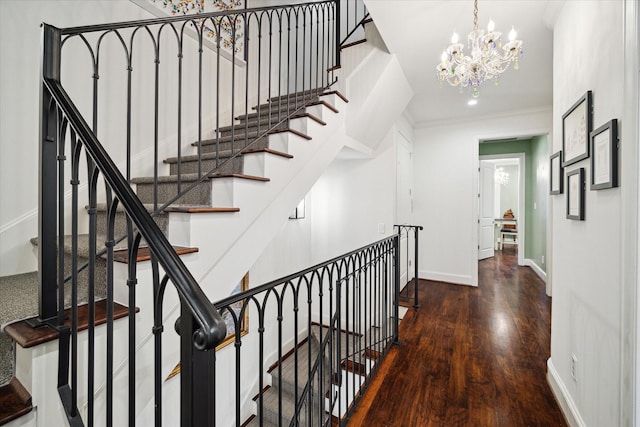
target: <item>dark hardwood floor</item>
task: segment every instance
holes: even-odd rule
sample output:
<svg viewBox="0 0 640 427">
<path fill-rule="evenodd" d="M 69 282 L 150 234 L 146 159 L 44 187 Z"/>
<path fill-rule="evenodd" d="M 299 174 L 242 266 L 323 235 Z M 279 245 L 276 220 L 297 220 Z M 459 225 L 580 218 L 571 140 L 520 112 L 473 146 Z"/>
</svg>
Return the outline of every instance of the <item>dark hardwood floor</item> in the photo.
<svg viewBox="0 0 640 427">
<path fill-rule="evenodd" d="M 530 268 L 517 266 L 516 248 L 496 252 L 496 257 L 479 262 L 479 288 L 420 280 L 420 309 L 409 309 L 400 326 L 400 345 L 391 350 L 349 421 L 348 426 L 448 426 L 566 426 L 565 420 L 546 381 L 546 362 L 550 354 L 550 331 L 551 299 L 546 296 L 544 284 Z"/>
</svg>

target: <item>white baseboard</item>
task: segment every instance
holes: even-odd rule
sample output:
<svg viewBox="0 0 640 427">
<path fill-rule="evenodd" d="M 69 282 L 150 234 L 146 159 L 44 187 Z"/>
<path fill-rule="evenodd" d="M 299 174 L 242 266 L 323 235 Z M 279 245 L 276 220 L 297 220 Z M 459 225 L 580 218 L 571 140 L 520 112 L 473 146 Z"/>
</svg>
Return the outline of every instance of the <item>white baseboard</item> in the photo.
<svg viewBox="0 0 640 427">
<path fill-rule="evenodd" d="M 545 271 L 540 268 L 534 260 L 530 259 L 525 259 L 524 261 L 524 265 L 530 267 L 546 284 L 547 280 L 547 275 Z"/>
<path fill-rule="evenodd" d="M 560 377 L 555 367 L 551 358 L 547 360 L 548 373 L 547 374 L 547 379 L 555 398 L 568 424 L 572 427 L 587 427 L 581 416 L 578 409 L 575 404 L 564 383 Z"/>
<path fill-rule="evenodd" d="M 444 273 L 429 271 L 419 271 L 419 278 L 422 279 L 451 283 L 452 284 L 457 284 L 477 287 L 477 284 L 473 284 L 473 278 L 470 276 L 458 275 L 454 274 Z"/>
</svg>

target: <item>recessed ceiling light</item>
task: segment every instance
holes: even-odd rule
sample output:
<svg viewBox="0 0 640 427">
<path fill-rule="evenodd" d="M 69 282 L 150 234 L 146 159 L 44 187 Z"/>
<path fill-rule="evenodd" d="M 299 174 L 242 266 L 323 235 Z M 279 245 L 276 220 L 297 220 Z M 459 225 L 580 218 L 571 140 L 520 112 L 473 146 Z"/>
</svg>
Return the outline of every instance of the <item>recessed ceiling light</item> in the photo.
<svg viewBox="0 0 640 427">
<path fill-rule="evenodd" d="M 478 100 L 476 99 L 472 99 L 467 102 L 467 105 L 472 106 L 476 105 L 478 102 Z"/>
</svg>

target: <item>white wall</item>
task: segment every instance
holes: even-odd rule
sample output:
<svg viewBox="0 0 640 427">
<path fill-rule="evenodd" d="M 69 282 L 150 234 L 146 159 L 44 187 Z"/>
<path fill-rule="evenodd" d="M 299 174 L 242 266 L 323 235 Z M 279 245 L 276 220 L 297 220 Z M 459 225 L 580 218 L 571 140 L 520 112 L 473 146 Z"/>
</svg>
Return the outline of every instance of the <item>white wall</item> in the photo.
<svg viewBox="0 0 640 427">
<path fill-rule="evenodd" d="M 565 173 L 583 167 L 586 173 L 586 219 L 582 221 L 566 220 L 566 194 L 550 197 L 553 247 L 551 277 L 553 285 L 551 356 L 549 360 L 550 382 L 570 419 L 578 424 L 597 426 L 602 425 L 631 425 L 629 415 L 633 409 L 621 403 L 627 399 L 629 373 L 621 362 L 629 356 L 624 354 L 623 331 L 625 327 L 623 314 L 624 298 L 622 251 L 623 229 L 622 188 L 590 191 L 590 158 L 565 168 Z M 625 127 L 624 86 L 623 1 L 584 1 L 565 3 L 554 27 L 554 110 L 552 153 L 562 149 L 562 114 L 588 90 L 593 91 L 593 129 L 616 117 Z M 571 377 L 571 354 L 576 356 L 576 379 Z M 594 52 L 606 52 L 606 65 L 602 61 Z M 621 141 L 621 146 L 638 144 L 630 139 Z M 634 186 L 622 176 L 621 187 Z M 621 159 L 626 154 L 622 148 Z"/>
<path fill-rule="evenodd" d="M 420 254 L 419 265 L 421 278 L 475 286 L 478 282 L 477 257 L 478 234 L 477 225 L 478 210 L 477 197 L 478 192 L 479 140 L 549 133 L 551 129 L 552 116 L 550 110 L 537 110 L 456 123 L 443 123 L 420 127 L 414 129 L 414 222 L 425 227 L 420 238 Z"/>
<path fill-rule="evenodd" d="M 393 233 L 395 198 L 395 158 L 394 131 L 390 130 L 377 148 L 373 158 L 364 160 L 350 159 L 338 159 L 333 162 L 314 186 L 310 195 L 311 203 L 308 207 L 312 220 L 312 259 L 319 262 L 352 250 L 381 239 Z M 379 232 L 380 224 L 384 229 Z"/>
</svg>

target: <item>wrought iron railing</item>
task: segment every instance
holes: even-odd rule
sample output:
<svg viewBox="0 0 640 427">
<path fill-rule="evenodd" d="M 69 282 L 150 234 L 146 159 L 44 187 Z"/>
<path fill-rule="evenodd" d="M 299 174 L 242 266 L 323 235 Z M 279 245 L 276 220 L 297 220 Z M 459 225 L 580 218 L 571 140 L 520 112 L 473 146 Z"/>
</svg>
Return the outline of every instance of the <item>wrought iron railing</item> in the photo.
<svg viewBox="0 0 640 427">
<path fill-rule="evenodd" d="M 340 46 L 356 41 L 356 33 L 360 31 L 362 33 L 363 25 L 370 17 L 369 13 L 366 6 L 362 0 L 354 0 L 341 2 L 338 12 L 340 15 L 341 29 Z"/>
<path fill-rule="evenodd" d="M 38 248 L 40 283 L 39 317 L 33 324 L 49 324 L 60 331 L 58 389 L 71 425 L 94 424 L 96 413 L 96 358 L 105 358 L 104 413 L 106 426 L 114 425 L 114 351 L 114 260 L 117 249 L 126 251 L 129 319 L 126 363 L 128 379 L 128 424 L 136 424 L 137 336 L 135 313 L 139 293 L 137 260 L 141 245 L 147 245 L 152 259 L 152 289 L 143 291 L 154 300 L 153 341 L 154 423 L 160 426 L 162 411 L 163 306 L 167 285 L 171 281 L 180 298 L 181 364 L 181 425 L 213 425 L 215 421 L 215 351 L 211 351 L 225 336 L 225 323 L 155 222 L 159 214 L 214 175 L 225 172 L 246 150 L 259 148 L 267 136 L 288 126 L 288 121 L 316 100 L 316 95 L 335 82 L 334 68 L 339 61 L 340 32 L 338 0 L 198 15 L 59 29 L 43 23 L 43 74 L 41 90 L 39 208 L 39 231 Z M 97 347 L 95 301 L 105 298 L 107 310 L 106 343 Z M 168 193 L 160 190 L 162 158 L 172 156 L 175 167 L 175 188 Z M 133 178 L 147 174 L 154 186 L 146 207 L 132 189 Z M 79 341 L 79 305 L 88 302 L 88 328 L 86 349 Z M 118 232 L 119 210 L 124 210 L 125 233 Z M 64 307 L 70 307 L 71 327 L 64 326 Z M 197 153 L 187 157 L 184 151 L 192 141 Z M 78 402 L 86 397 L 86 413 L 81 415 Z M 105 229 L 99 229 L 99 215 L 106 217 Z M 104 202 L 104 215 L 99 213 L 99 201 Z M 222 32 L 232 35 L 225 43 Z M 103 346 L 104 354 L 96 353 Z"/>
<path fill-rule="evenodd" d="M 59 82 L 59 61 L 60 31 L 45 25 L 44 30 L 45 53 L 41 97 L 42 97 L 39 238 L 40 277 L 42 282 L 40 300 L 40 321 L 58 329 L 60 335 L 58 377 L 58 389 L 70 423 L 76 425 L 83 425 L 78 408 L 79 375 L 78 358 L 85 350 L 78 345 L 78 309 L 80 300 L 89 301 L 87 360 L 88 377 L 87 391 L 89 424 L 93 423 L 95 380 L 95 303 L 98 285 L 97 261 L 96 204 L 99 178 L 104 179 L 109 196 L 108 209 L 110 213 L 105 245 L 107 262 L 106 268 L 107 332 L 105 357 L 107 361 L 107 425 L 112 425 L 113 389 L 113 335 L 114 277 L 113 268 L 114 246 L 114 219 L 117 206 L 122 204 L 129 218 L 129 257 L 131 274 L 128 283 L 131 290 L 129 304 L 131 335 L 129 339 L 129 378 L 135 378 L 135 261 L 140 240 L 143 236 L 155 258 L 154 267 L 157 280 L 159 263 L 166 273 L 162 281 L 155 280 L 152 298 L 162 305 L 164 288 L 169 280 L 174 284 L 183 304 L 182 319 L 192 327 L 193 333 L 189 335 L 190 351 L 211 349 L 224 338 L 226 331 L 222 318 L 204 294 L 196 281 L 178 257 L 170 244 L 112 161 Z M 86 177 L 89 202 L 89 234 L 83 239 L 79 230 L 79 187 L 81 183 L 81 158 L 84 151 L 87 173 Z M 85 295 L 80 295 L 79 245 L 88 244 L 88 258 Z M 70 159 L 71 202 L 69 207 L 65 204 L 67 155 Z M 69 304 L 71 311 L 71 327 L 65 326 L 64 309 Z M 68 239 L 65 221 L 67 207 L 71 214 L 71 231 Z M 130 381 L 130 399 L 135 400 L 135 381 Z M 156 325 L 156 340 L 160 342 L 162 325 Z M 131 405 L 130 422 L 135 422 L 135 405 Z M 68 288 L 71 294 L 70 299 L 65 297 Z M 70 253 L 65 257 L 65 248 L 70 248 Z M 138 229 L 134 234 L 132 224 Z"/>
<path fill-rule="evenodd" d="M 235 334 L 233 349 L 218 352 L 216 364 L 235 374 L 235 383 L 226 385 L 227 396 L 232 395 L 235 411 L 233 422 L 238 426 L 245 423 L 241 406 L 248 396 L 256 396 L 257 417 L 254 425 L 270 424 L 316 426 L 331 425 L 332 420 L 343 426 L 368 385 L 372 374 L 398 337 L 399 250 L 397 234 L 385 239 L 288 276 L 230 297 L 216 303 L 222 314 L 228 313 L 235 331 L 241 331 L 249 313 L 250 335 Z M 252 372 L 257 372 L 257 382 L 250 382 Z"/>
<path fill-rule="evenodd" d="M 404 239 L 405 246 L 406 266 L 405 270 L 407 274 L 407 279 L 405 284 L 401 286 L 403 297 L 410 298 L 407 291 L 409 291 L 409 285 L 412 281 L 414 293 L 413 298 L 413 308 L 420 308 L 419 301 L 419 231 L 423 230 L 423 226 L 409 225 L 394 225 L 395 230 L 400 236 L 401 243 Z M 410 247 L 413 247 L 413 277 L 410 282 L 408 279 L 411 264 Z"/>
</svg>

